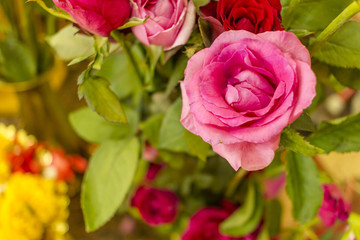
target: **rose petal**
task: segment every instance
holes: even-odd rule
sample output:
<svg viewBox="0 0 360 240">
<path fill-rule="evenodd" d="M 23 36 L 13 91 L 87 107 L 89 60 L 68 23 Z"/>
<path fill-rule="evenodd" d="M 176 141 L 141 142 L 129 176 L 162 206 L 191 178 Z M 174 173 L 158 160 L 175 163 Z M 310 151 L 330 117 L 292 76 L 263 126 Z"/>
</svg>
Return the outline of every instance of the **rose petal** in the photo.
<svg viewBox="0 0 360 240">
<path fill-rule="evenodd" d="M 279 135 L 267 142 L 254 144 L 254 143 L 245 142 L 241 142 L 233 144 L 219 144 L 213 145 L 213 150 L 220 155 L 226 159 L 233 168 L 237 171 L 241 167 L 246 170 L 250 171 L 259 170 L 264 168 L 270 164 L 274 157 L 274 152 L 278 147 L 280 139 L 280 135 Z"/>
</svg>

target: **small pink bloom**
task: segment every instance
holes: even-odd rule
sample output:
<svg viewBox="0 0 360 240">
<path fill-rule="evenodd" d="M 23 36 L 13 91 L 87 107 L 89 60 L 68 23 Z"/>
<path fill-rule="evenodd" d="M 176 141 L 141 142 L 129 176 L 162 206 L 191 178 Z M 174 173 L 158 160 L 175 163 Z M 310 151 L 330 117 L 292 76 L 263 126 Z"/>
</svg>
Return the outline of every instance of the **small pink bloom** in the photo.
<svg viewBox="0 0 360 240">
<path fill-rule="evenodd" d="M 138 209 L 144 221 L 153 226 L 163 224 L 170 223 L 174 221 L 176 217 L 178 209 L 178 199 L 176 195 L 172 192 L 167 190 L 163 190 L 150 187 L 141 186 L 137 190 L 134 195 L 131 201 L 131 205 Z"/>
<path fill-rule="evenodd" d="M 341 221 L 346 221 L 349 216 L 350 208 L 350 204 L 344 201 L 341 195 L 341 193 L 337 186 L 334 184 L 329 184 L 327 185 L 323 185 L 324 195 L 323 201 L 319 211 L 318 214 L 323 221 L 326 226 L 332 226 L 336 221 L 338 219 Z"/>
<path fill-rule="evenodd" d="M 284 186 L 285 184 L 286 178 L 286 174 L 284 173 L 282 173 L 275 177 L 270 179 L 270 178 L 265 179 L 264 183 L 265 187 L 265 198 L 270 199 L 276 198 L 276 197 Z"/>
<path fill-rule="evenodd" d="M 316 78 L 311 68 L 310 56 L 308 50 L 301 43 L 293 33 L 283 31 L 267 32 L 256 34 L 241 30 L 234 31 L 230 30 L 221 34 L 210 47 L 197 52 L 189 61 L 185 73 L 185 79 L 181 84 L 183 100 L 181 122 L 186 129 L 199 136 L 205 141 L 212 145 L 214 151 L 226 159 L 236 171 L 240 167 L 250 171 L 262 169 L 272 162 L 274 155 L 274 151 L 278 148 L 281 132 L 285 127 L 299 117 L 303 110 L 310 105 L 315 95 Z"/>
<path fill-rule="evenodd" d="M 192 1 L 184 0 L 165 0 L 161 1 L 155 0 L 134 0 L 132 15 L 132 17 L 143 18 L 149 17 L 145 23 L 140 25 L 134 26 L 132 29 L 136 37 L 145 45 L 154 45 L 163 46 L 165 50 L 169 50 L 173 48 L 186 43 L 191 34 L 195 21 L 195 8 Z"/>
<path fill-rule="evenodd" d="M 129 0 L 52 0 L 56 5 L 71 15 L 75 21 L 79 24 L 79 26 L 91 33 L 105 37 L 110 35 L 111 31 L 115 30 L 119 27 L 123 25 L 128 19 L 130 15 L 131 11 L 130 2 Z"/>
<path fill-rule="evenodd" d="M 128 235 L 132 233 L 133 233 L 136 228 L 136 223 L 134 219 L 128 216 L 124 216 L 120 221 L 118 227 L 119 232 L 124 235 Z"/>
<path fill-rule="evenodd" d="M 158 151 L 157 150 L 157 149 L 150 145 L 151 144 L 146 143 L 144 149 L 142 157 L 143 158 L 148 161 L 151 162 L 153 162 L 159 155 Z"/>
</svg>

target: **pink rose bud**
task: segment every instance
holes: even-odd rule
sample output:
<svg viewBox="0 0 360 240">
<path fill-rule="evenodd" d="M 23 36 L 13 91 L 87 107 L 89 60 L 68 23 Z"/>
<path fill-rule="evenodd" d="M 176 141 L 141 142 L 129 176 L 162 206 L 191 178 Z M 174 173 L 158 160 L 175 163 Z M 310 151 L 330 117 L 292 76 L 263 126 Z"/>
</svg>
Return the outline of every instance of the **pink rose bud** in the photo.
<svg viewBox="0 0 360 240">
<path fill-rule="evenodd" d="M 142 158 L 143 158 L 148 161 L 151 162 L 153 162 L 159 155 L 159 153 L 156 148 L 155 148 L 149 144 L 147 143 L 145 143 L 144 152 L 143 150 Z"/>
<path fill-rule="evenodd" d="M 318 214 L 323 221 L 326 226 L 332 226 L 336 221 L 338 219 L 341 221 L 346 221 L 349 216 L 350 208 L 350 204 L 344 201 L 341 195 L 341 193 L 337 186 L 333 184 L 329 184 L 327 185 L 323 185 L 324 195 L 323 201 L 319 211 Z"/>
<path fill-rule="evenodd" d="M 209 48 L 205 48 L 194 55 L 188 62 L 185 72 L 185 80 L 181 83 L 183 104 L 181 122 L 187 130 L 201 137 L 205 141 L 212 145 L 214 151 L 226 159 L 235 170 L 241 167 L 250 171 L 262 169 L 270 164 L 274 157 L 274 151 L 278 148 L 281 132 L 286 126 L 296 120 L 300 115 L 311 103 L 315 95 L 316 78 L 311 68 L 310 54 L 293 33 L 282 31 L 272 31 L 256 34 L 242 30 L 222 32 Z"/>
<path fill-rule="evenodd" d="M 172 192 L 167 190 L 163 190 L 150 187 L 141 186 L 137 190 L 134 195 L 131 201 L 131 205 L 139 210 L 140 214 L 145 222 L 152 226 L 174 222 L 178 211 L 178 199 L 176 195 Z"/>
<path fill-rule="evenodd" d="M 143 19 L 149 17 L 145 23 L 140 25 L 134 26 L 132 29 L 136 37 L 145 45 L 154 45 L 163 46 L 165 51 L 186 43 L 191 34 L 195 21 L 195 8 L 192 1 L 182 0 L 162 0 L 164 1 L 150 0 L 146 1 L 140 0 L 134 0 L 133 6 L 132 17 L 141 18 Z"/>
<path fill-rule="evenodd" d="M 53 0 L 54 4 L 68 13 L 69 13 L 78 24 L 81 27 L 89 32 L 97 35 L 106 37 L 110 35 L 111 31 L 115 30 L 119 27 L 123 25 L 128 19 L 130 15 L 131 11 L 130 2 L 129 0 Z"/>
<path fill-rule="evenodd" d="M 252 233 L 246 236 L 240 237 L 232 237 L 226 236 L 221 234 L 219 230 L 219 225 L 226 219 L 236 210 L 236 206 L 229 202 L 225 202 L 223 208 L 207 207 L 204 208 L 195 213 L 191 218 L 189 222 L 189 225 L 182 237 L 181 240 L 255 240 L 259 229 L 257 229 Z"/>
</svg>

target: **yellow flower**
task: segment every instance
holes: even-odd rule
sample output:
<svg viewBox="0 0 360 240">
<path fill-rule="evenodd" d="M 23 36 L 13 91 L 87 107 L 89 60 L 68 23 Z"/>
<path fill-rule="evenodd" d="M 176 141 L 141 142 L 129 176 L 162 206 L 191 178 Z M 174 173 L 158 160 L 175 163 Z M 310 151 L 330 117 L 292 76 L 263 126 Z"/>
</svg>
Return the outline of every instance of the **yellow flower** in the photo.
<svg viewBox="0 0 360 240">
<path fill-rule="evenodd" d="M 6 158 L 7 150 L 10 146 L 11 142 L 10 140 L 0 133 L 0 184 L 4 184 L 7 180 L 10 175 L 10 166 Z"/>
<path fill-rule="evenodd" d="M 66 194 L 67 190 L 67 185 L 63 182 L 59 182 L 49 179 L 45 179 L 40 176 L 27 174 L 16 173 L 10 176 L 5 191 L 0 196 L 0 240 L 65 240 L 68 229 L 67 220 L 69 214 L 67 208 L 69 200 Z"/>
</svg>

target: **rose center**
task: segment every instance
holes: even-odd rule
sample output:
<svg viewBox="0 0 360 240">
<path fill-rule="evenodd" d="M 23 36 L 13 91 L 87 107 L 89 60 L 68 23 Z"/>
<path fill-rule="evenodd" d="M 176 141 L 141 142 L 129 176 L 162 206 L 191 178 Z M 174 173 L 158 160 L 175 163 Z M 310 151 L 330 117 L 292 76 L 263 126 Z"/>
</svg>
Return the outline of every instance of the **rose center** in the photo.
<svg viewBox="0 0 360 240">
<path fill-rule="evenodd" d="M 224 92 L 224 97 L 227 103 L 234 108 L 237 112 L 248 111 L 252 111 L 264 108 L 269 104 L 274 93 L 274 89 L 267 79 L 260 74 L 257 73 L 250 70 L 246 70 L 239 73 L 239 74 L 229 80 Z"/>
</svg>

